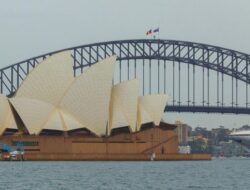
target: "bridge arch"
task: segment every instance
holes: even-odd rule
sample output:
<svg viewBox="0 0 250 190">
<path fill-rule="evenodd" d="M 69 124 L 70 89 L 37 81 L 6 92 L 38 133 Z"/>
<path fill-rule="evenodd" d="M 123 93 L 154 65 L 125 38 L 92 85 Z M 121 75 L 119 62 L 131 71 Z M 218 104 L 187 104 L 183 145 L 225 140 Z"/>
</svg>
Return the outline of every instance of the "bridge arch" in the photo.
<svg viewBox="0 0 250 190">
<path fill-rule="evenodd" d="M 172 84 L 172 103 L 167 107 L 168 111 L 191 112 L 206 112 L 235 113 L 242 113 L 249 114 L 250 110 L 248 107 L 248 86 L 250 82 L 249 74 L 250 70 L 249 66 L 250 60 L 250 55 L 248 54 L 216 46 L 198 43 L 172 40 L 152 39 L 136 39 L 132 40 L 122 40 L 96 43 L 68 48 L 34 57 L 17 63 L 4 68 L 0 70 L 0 92 L 10 96 L 14 94 L 16 90 L 29 72 L 42 60 L 55 53 L 66 50 L 71 50 L 72 52 L 74 75 L 78 75 L 87 67 L 108 56 L 115 54 L 118 56 L 117 62 L 118 64 L 118 82 L 122 80 L 122 75 L 127 75 L 128 80 L 132 76 L 136 77 L 137 71 L 140 70 L 143 79 L 142 88 L 142 94 L 146 93 L 146 88 L 150 94 L 152 78 L 156 79 L 157 85 L 152 86 L 161 92 L 160 85 L 165 87 L 161 91 L 166 92 L 170 89 L 166 89 L 166 65 L 171 63 L 173 68 L 173 75 L 179 72 L 179 77 L 181 74 L 181 64 L 185 63 L 187 67 L 188 85 L 188 97 L 186 103 L 181 103 L 180 98 L 180 77 L 177 85 L 177 91 L 179 91 L 179 99 L 175 98 L 176 84 Z M 213 106 L 209 101 L 209 90 L 212 86 L 209 83 L 210 70 L 217 73 L 217 87 L 217 103 Z M 202 91 L 202 99 L 200 104 L 195 99 L 195 84 L 196 66 L 203 69 L 202 80 L 203 87 L 198 91 Z M 230 92 L 232 96 L 231 104 L 226 105 L 223 99 L 224 93 L 224 75 L 230 77 L 232 81 Z M 238 101 L 238 81 L 242 81 L 245 85 L 245 106 L 239 106 Z M 204 68 L 207 72 L 207 89 L 205 87 Z M 155 65 L 158 69 L 153 77 L 151 71 Z M 145 78 L 150 79 L 148 83 L 144 82 Z M 207 91 L 207 100 L 205 97 L 205 91 Z M 127 73 L 124 74 L 124 65 Z M 173 77 L 173 82 L 175 81 L 175 77 Z M 148 66 L 147 70 L 144 65 Z"/>
</svg>

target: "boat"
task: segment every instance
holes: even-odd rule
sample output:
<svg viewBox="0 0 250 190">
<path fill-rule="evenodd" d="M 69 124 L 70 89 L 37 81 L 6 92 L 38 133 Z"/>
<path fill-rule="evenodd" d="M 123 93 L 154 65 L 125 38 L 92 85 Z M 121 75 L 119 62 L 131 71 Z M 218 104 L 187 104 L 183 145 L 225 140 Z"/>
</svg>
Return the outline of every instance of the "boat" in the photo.
<svg viewBox="0 0 250 190">
<path fill-rule="evenodd" d="M 24 151 L 23 147 L 22 147 L 19 145 L 18 144 L 15 150 L 14 148 L 9 146 L 8 144 L 0 143 L 0 160 L 5 161 L 20 161 L 24 160 L 23 154 L 24 156 Z"/>
<path fill-rule="evenodd" d="M 232 131 L 234 132 L 230 133 L 229 138 L 234 141 L 242 145 L 250 151 L 250 130 L 238 130 L 236 131 Z"/>
<path fill-rule="evenodd" d="M 222 151 L 219 156 L 220 161 L 221 160 L 224 160 L 225 156 L 224 158 L 224 153 Z"/>
</svg>

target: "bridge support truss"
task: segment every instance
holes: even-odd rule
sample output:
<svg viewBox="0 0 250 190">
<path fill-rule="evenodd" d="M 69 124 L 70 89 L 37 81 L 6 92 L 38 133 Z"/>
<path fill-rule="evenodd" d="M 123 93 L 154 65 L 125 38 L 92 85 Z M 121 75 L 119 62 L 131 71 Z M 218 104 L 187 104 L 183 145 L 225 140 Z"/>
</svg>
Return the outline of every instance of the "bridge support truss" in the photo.
<svg viewBox="0 0 250 190">
<path fill-rule="evenodd" d="M 166 111 L 185 112 L 227 113 L 246 114 L 250 114 L 249 101 L 249 86 L 250 80 L 249 73 L 250 55 L 232 50 L 210 45 L 190 42 L 157 39 L 153 40 L 149 39 L 140 39 L 136 40 L 130 40 L 114 41 L 90 44 L 86 45 L 69 48 L 34 57 L 4 68 L 0 70 L 0 92 L 12 97 L 28 73 L 40 62 L 47 57 L 53 54 L 61 51 L 68 50 L 72 52 L 74 76 L 76 76 L 83 72 L 89 66 L 106 57 L 117 54 L 117 62 L 116 73 L 114 79 L 114 83 L 134 78 L 139 78 L 141 82 L 141 94 L 163 93 L 167 93 L 171 98 L 170 104 L 166 107 Z"/>
</svg>

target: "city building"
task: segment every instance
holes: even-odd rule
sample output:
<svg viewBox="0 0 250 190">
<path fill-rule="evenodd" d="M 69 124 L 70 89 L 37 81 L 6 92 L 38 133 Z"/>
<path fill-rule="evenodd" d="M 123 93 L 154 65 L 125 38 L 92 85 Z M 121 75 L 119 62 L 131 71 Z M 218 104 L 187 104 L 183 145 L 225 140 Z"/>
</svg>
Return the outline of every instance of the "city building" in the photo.
<svg viewBox="0 0 250 190">
<path fill-rule="evenodd" d="M 177 126 L 175 130 L 178 137 L 178 141 L 179 145 L 187 145 L 188 143 L 188 141 L 192 131 L 192 129 L 189 125 L 185 124 L 184 125 L 181 121 L 177 120 L 175 123 L 176 127 Z"/>
</svg>

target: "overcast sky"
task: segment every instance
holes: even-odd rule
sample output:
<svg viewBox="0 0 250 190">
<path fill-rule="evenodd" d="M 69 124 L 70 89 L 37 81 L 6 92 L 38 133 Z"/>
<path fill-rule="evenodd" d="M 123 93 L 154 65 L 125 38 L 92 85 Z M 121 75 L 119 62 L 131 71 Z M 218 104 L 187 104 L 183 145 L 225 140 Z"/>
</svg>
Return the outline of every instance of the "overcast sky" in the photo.
<svg viewBox="0 0 250 190">
<path fill-rule="evenodd" d="M 250 53 L 250 0 L 136 0 L 39 0 L 0 0 L 0 68 L 28 58 L 44 53 L 68 47 L 90 43 L 113 40 L 145 38 L 145 33 L 149 28 L 160 26 L 160 38 L 200 42 L 224 47 L 248 53 Z M 168 113 L 163 117 L 169 122 L 173 122 L 178 119 L 193 126 L 203 126 L 208 128 L 212 128 L 224 125 L 231 128 L 240 126 L 244 124 L 250 124 L 250 116 L 210 114 L 184 114 Z"/>
</svg>

